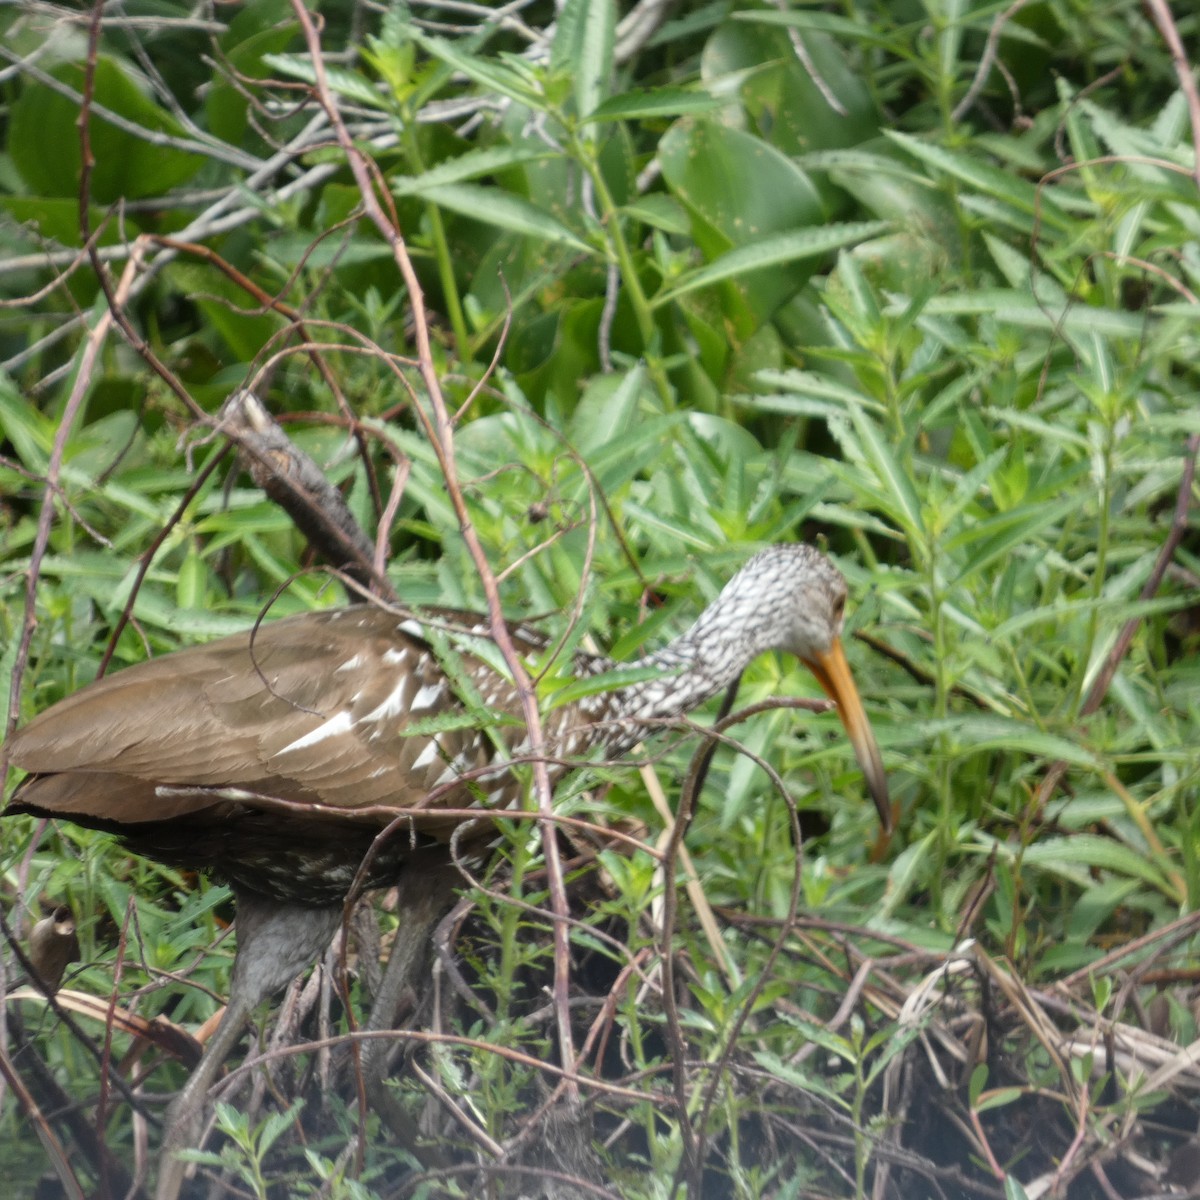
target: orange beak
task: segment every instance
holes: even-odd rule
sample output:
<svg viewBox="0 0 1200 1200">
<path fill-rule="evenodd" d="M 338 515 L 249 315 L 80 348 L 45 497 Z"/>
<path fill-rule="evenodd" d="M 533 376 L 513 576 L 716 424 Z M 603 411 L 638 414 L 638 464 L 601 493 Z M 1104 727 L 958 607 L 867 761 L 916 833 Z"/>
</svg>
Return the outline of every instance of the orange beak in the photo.
<svg viewBox="0 0 1200 1200">
<path fill-rule="evenodd" d="M 828 696 L 837 703 L 839 716 L 847 732 L 885 831 L 891 832 L 892 819 L 886 778 L 879 750 L 848 665 L 840 640 L 835 638 L 828 652 L 804 661 Z"/>
</svg>

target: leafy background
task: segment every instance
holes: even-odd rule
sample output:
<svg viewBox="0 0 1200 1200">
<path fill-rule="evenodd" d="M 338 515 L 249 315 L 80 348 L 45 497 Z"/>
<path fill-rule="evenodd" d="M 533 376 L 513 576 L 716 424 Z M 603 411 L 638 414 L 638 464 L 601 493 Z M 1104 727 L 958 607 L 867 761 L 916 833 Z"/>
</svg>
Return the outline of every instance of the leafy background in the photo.
<svg viewBox="0 0 1200 1200">
<path fill-rule="evenodd" d="M 403 236 L 430 311 L 430 367 L 457 415 L 453 449 L 471 519 L 512 616 L 543 614 L 625 657 L 678 631 L 757 545 L 800 537 L 825 545 L 851 581 L 850 652 L 902 815 L 899 835 L 873 850 L 872 812 L 834 718 L 764 711 L 734 730 L 745 752 L 719 753 L 686 840 L 700 879 L 665 930 L 650 856 L 603 850 L 603 898 L 582 911 L 629 955 L 679 953 L 682 1024 L 666 1022 L 654 988 L 620 975 L 609 943 L 576 934 L 576 953 L 608 961 L 609 975 L 577 986 L 613 996 L 617 1061 L 584 1064 L 641 1096 L 591 1095 L 583 1175 L 618 1194 L 853 1195 L 1149 1194 L 1149 1176 L 1107 1149 L 1148 1102 L 1145 1079 L 1096 1047 L 1143 1031 L 1184 1047 L 1196 1037 L 1192 914 L 1197 902 L 1195 541 L 1188 512 L 1196 419 L 1198 212 L 1195 91 L 1186 86 L 1198 17 L 1155 2 L 699 4 L 322 5 L 323 82 L 294 7 L 271 0 L 241 7 L 130 4 L 103 19 L 40 3 L 0 8 L 0 670 L 11 726 L 93 678 L 112 635 L 114 667 L 271 615 L 343 602 L 287 518 L 231 464 L 210 426 L 224 398 L 248 382 L 342 490 L 407 601 L 482 607 L 483 593 L 425 425 L 417 315 L 318 89 L 372 160 L 377 196 Z M 75 914 L 83 947 L 68 986 L 195 1028 L 226 987 L 229 947 L 212 945 L 231 913 L 224 888 L 128 857 L 96 834 L 8 820 L 0 858 L 10 928 L 59 903 Z M 223 1161 L 252 1194 L 471 1192 L 468 1167 L 436 1176 L 418 1148 L 374 1138 L 360 1163 L 342 1152 L 357 1121 L 352 1099 L 308 1093 L 305 1117 L 243 1101 L 221 1113 Z M 550 951 L 544 923 L 479 894 L 467 953 L 496 1005 L 491 1023 L 460 1014 L 459 1033 L 552 1058 L 552 1029 L 528 997 Z M 424 1060 L 495 1143 L 528 1136 L 540 1085 L 532 1067 L 467 1046 Z M 74 1026 L 30 998 L 10 1005 L 10 1064 L 34 1056 L 64 1095 L 92 1104 L 103 1022 Z M 1136 1148 L 1166 1182 L 1190 1185 L 1191 1069 L 1180 1059 Z M 651 843 L 665 827 L 642 773 L 589 771 L 560 794 L 565 811 L 636 822 Z M 0 1161 L 27 1194 L 49 1162 L 6 1072 Z M 491 883 L 538 903 L 537 847 L 516 834 Z M 150 1168 L 137 1106 L 110 1100 L 97 1137 Z M 814 693 L 787 663 L 763 659 L 748 673 L 741 700 Z M 675 738 L 653 769 L 673 806 L 695 741 Z M 76 1129 L 57 1170 L 94 1186 L 102 1157 Z M 465 1164 L 501 1191 L 518 1183 L 457 1130 Z M 788 803 L 754 764 L 757 755 L 788 784 L 804 835 L 799 874 Z M 946 1059 L 936 1071 L 913 1039 L 920 1029 Z M 181 1068 L 161 1064 L 149 1087 L 165 1092 Z"/>
</svg>

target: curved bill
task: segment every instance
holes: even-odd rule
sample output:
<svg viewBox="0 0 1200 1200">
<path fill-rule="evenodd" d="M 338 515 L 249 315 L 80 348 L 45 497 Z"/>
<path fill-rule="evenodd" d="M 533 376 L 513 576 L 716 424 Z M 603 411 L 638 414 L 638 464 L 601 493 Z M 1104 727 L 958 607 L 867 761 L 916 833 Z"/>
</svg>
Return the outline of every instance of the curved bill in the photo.
<svg viewBox="0 0 1200 1200">
<path fill-rule="evenodd" d="M 836 702 L 839 716 L 847 732 L 885 831 L 891 831 L 891 812 L 886 778 L 878 746 L 863 707 L 839 638 L 835 638 L 829 651 L 804 661 L 828 696 Z"/>
</svg>

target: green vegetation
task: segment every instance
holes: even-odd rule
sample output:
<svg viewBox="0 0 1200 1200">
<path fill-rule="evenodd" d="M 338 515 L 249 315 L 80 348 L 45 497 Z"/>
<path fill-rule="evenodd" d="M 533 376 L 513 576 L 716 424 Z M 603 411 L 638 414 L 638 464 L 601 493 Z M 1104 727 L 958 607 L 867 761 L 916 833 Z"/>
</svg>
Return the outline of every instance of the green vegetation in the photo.
<svg viewBox="0 0 1200 1200">
<path fill-rule="evenodd" d="M 322 5 L 325 71 L 316 72 L 296 9 L 280 0 L 199 11 L 165 0 L 103 23 L 34 4 L 0 9 L 0 687 L 19 723 L 93 678 L 111 650 L 114 668 L 276 615 L 346 602 L 290 520 L 236 467 L 212 421 L 228 394 L 249 385 L 342 490 L 405 601 L 483 609 L 486 599 L 431 433 L 433 379 L 456 417 L 452 453 L 470 521 L 512 617 L 546 614 L 549 631 L 630 657 L 678 632 L 757 546 L 801 537 L 827 547 L 851 581 L 847 648 L 903 817 L 885 844 L 836 717 L 770 707 L 731 727 L 698 796 L 668 906 L 654 854 L 596 832 L 571 839 L 572 981 L 580 1102 L 555 1092 L 560 1054 L 549 991 L 554 953 L 541 840 L 515 821 L 451 934 L 434 1016 L 419 1008 L 395 1088 L 424 1136 L 404 1140 L 361 1107 L 341 1050 L 277 1062 L 270 1087 L 231 1096 L 201 1162 L 255 1196 L 489 1195 L 770 1196 L 1139 1196 L 1189 1178 L 1195 963 L 1200 881 L 1195 594 L 1200 572 L 1190 514 L 1200 352 L 1200 209 L 1193 119 L 1163 29 L 1195 56 L 1200 17 L 1135 0 L 852 2 L 830 6 L 568 3 L 475 7 Z M 228 990 L 227 889 L 130 856 L 102 835 L 18 819 L 0 825 L 0 898 L 11 931 L 61 903 L 77 918 L 82 950 L 63 987 L 106 1003 L 68 1018 L 31 990 L 10 999 L 0 1106 L 0 1169 L 24 1195 L 51 1169 L 91 1194 L 146 1134 L 145 1118 L 111 1076 L 156 1096 L 177 1087 L 186 1068 L 107 1023 L 107 1005 L 196 1029 Z M 684 784 L 700 737 L 674 730 L 651 744 L 648 768 L 585 768 L 558 790 L 559 811 L 665 848 Z M 738 703 L 818 694 L 794 663 L 763 658 L 746 675 Z M 282 1044 L 335 1037 L 349 1028 L 337 992 L 309 996 Z M 362 924 L 353 940 L 347 995 L 361 1022 L 378 950 Z M 380 224 L 394 219 L 426 299 L 416 309 Z M 384 908 L 372 920 L 388 941 L 404 921 Z"/>
</svg>

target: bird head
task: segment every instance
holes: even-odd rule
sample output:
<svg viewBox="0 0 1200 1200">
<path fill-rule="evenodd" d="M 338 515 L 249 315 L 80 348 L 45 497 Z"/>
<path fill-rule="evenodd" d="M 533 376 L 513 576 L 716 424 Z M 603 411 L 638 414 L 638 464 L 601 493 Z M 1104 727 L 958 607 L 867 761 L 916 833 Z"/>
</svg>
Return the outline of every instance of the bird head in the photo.
<svg viewBox="0 0 1200 1200">
<path fill-rule="evenodd" d="M 847 589 L 844 577 L 828 558 L 808 545 L 798 543 L 773 546 L 753 558 L 731 583 L 728 590 L 756 607 L 766 647 L 791 653 L 809 668 L 826 694 L 837 704 L 838 714 L 846 730 L 885 830 L 891 830 L 892 817 L 882 759 L 843 650 L 841 638 Z"/>
</svg>

